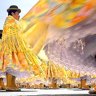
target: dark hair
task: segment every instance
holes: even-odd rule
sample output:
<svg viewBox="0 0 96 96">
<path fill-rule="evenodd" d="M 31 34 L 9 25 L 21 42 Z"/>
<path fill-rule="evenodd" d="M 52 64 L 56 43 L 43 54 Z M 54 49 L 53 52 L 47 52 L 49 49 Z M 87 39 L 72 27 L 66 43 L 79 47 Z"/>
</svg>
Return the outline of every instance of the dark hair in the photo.
<svg viewBox="0 0 96 96">
<path fill-rule="evenodd" d="M 10 10 L 8 13 L 8 15 L 12 15 L 12 11 L 14 13 L 18 11 L 16 10 Z"/>
</svg>

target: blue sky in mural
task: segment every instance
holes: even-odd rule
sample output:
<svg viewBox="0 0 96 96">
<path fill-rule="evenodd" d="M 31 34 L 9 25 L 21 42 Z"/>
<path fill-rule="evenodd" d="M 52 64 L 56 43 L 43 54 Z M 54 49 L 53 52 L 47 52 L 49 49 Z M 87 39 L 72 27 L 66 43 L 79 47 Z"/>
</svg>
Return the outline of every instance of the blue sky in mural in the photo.
<svg viewBox="0 0 96 96">
<path fill-rule="evenodd" d="M 17 5 L 22 11 L 20 14 L 21 19 L 28 11 L 29 10 L 40 0 L 0 0 L 0 29 L 3 29 L 3 25 L 6 17 L 7 17 L 7 11 L 6 11 L 9 7 L 11 5 Z"/>
</svg>

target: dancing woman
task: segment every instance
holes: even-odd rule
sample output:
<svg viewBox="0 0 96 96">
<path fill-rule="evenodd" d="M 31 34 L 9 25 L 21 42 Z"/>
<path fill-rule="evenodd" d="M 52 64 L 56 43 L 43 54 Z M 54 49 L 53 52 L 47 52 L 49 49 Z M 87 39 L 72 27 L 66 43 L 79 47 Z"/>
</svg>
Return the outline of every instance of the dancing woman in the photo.
<svg viewBox="0 0 96 96">
<path fill-rule="evenodd" d="M 3 30 L 2 37 L 2 47 L 0 51 L 1 51 L 0 54 L 1 52 L 0 59 L 0 68 L 1 72 L 5 72 L 6 74 L 7 83 L 6 84 L 6 89 L 9 90 L 18 90 L 18 88 L 17 88 L 15 83 L 16 77 L 20 74 L 21 70 L 23 72 L 28 72 L 26 73 L 31 74 L 32 72 L 36 75 L 38 75 L 42 74 L 42 70 L 40 66 L 41 62 L 38 58 L 39 57 L 36 57 L 28 46 L 23 37 L 20 33 L 21 33 L 21 28 L 19 24 L 19 16 L 20 18 L 19 13 L 22 11 L 17 7 L 19 6 L 13 5 L 8 8 L 10 9 L 7 9 L 8 15 L 8 17 L 6 18 Z M 1 79 L 0 79 L 2 83 L 1 85 L 1 89 L 2 89 L 4 84 L 3 85 L 3 80 L 1 75 Z"/>
</svg>

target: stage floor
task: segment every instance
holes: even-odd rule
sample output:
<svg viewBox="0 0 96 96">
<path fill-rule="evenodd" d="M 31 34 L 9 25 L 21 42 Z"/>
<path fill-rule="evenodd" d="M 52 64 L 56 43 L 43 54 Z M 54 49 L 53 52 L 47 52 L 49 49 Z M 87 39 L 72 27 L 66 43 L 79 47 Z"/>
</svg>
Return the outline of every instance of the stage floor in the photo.
<svg viewBox="0 0 96 96">
<path fill-rule="evenodd" d="M 72 89 L 67 89 L 61 88 L 59 89 L 21 89 L 21 91 L 17 92 L 8 92 L 2 91 L 0 92 L 0 96 L 18 96 L 19 95 L 26 96 L 30 95 L 31 96 L 39 96 L 37 95 L 42 96 L 61 96 L 59 95 L 64 96 L 75 96 L 73 95 L 77 96 L 75 95 L 80 96 L 84 96 L 84 95 L 88 96 L 88 94 L 89 90 L 83 90 L 74 88 Z"/>
</svg>

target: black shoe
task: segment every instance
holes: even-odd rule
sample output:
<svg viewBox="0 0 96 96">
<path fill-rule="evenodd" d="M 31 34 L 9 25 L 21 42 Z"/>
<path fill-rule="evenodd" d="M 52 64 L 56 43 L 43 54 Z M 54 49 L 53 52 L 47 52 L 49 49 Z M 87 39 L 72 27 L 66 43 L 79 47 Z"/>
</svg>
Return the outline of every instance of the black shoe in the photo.
<svg viewBox="0 0 96 96">
<path fill-rule="evenodd" d="M 20 89 L 6 89 L 6 91 L 13 92 L 17 92 L 22 90 Z"/>
<path fill-rule="evenodd" d="M 90 89 L 89 94 L 96 94 L 96 91 L 92 90 L 91 91 Z"/>
</svg>

